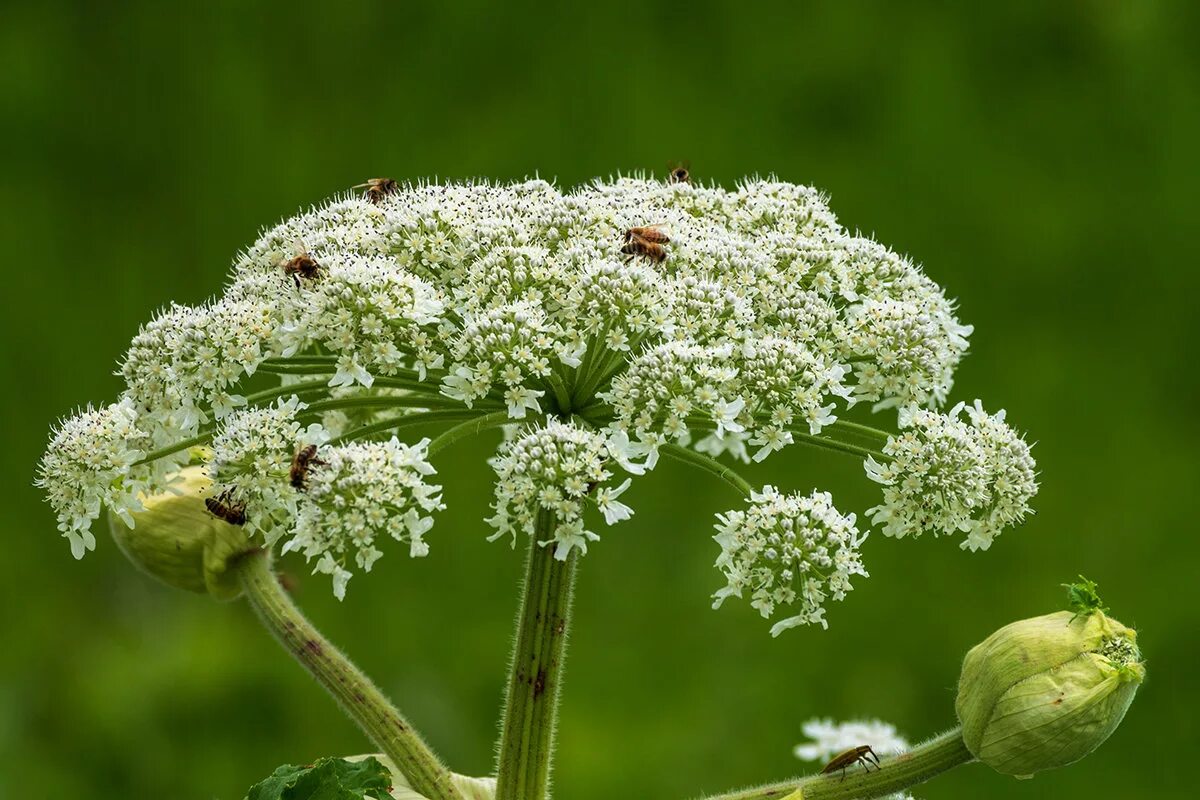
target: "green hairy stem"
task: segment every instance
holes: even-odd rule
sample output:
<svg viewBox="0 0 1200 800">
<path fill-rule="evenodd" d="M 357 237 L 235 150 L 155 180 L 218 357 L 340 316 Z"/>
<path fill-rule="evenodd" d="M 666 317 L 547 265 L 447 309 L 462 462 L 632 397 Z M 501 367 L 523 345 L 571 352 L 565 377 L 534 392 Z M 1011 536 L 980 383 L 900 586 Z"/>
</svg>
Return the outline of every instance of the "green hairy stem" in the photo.
<svg viewBox="0 0 1200 800">
<path fill-rule="evenodd" d="M 662 454 L 689 465 L 709 472 L 734 487 L 743 496 L 747 497 L 754 491 L 753 487 L 732 468 L 700 452 L 676 445 L 666 444 L 659 449 Z"/>
<path fill-rule="evenodd" d="M 708 800 L 867 800 L 888 795 L 925 782 L 941 773 L 974 760 L 962 739 L 960 728 L 955 728 L 901 754 L 880 758 L 880 767 L 869 772 L 860 764 L 851 764 L 843 775 L 840 770 L 710 797 Z"/>
<path fill-rule="evenodd" d="M 366 675 L 355 666 L 310 624 L 280 585 L 273 571 L 269 552 L 255 551 L 242 556 L 234 565 L 248 600 L 262 623 L 291 655 L 335 698 L 346 713 L 396 766 L 414 789 L 430 800 L 463 800 L 463 796 L 451 780 L 451 774 L 408 722 Z"/>
<path fill-rule="evenodd" d="M 544 511 L 538 516 L 537 528 L 531 541 L 516 643 L 511 665 L 498 762 L 498 779 L 495 800 L 544 800 L 548 791 L 558 697 L 561 687 L 576 555 L 573 551 L 565 562 L 554 559 L 554 547 L 542 547 L 537 543 L 551 538 L 555 524 L 553 515 Z"/>
</svg>

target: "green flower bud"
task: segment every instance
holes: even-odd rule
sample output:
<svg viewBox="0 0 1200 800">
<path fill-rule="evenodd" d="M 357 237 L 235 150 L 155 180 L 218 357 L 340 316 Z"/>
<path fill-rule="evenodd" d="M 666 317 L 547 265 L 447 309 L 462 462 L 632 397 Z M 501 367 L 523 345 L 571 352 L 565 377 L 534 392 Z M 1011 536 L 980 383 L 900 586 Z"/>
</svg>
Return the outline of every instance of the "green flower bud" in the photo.
<svg viewBox="0 0 1200 800">
<path fill-rule="evenodd" d="M 206 593 L 220 600 L 233 600 L 241 594 L 241 586 L 229 568 L 235 558 L 257 548 L 250 541 L 242 527 L 232 525 L 213 516 L 206 508 L 204 499 L 211 491 L 211 482 L 200 466 L 183 468 L 173 484 L 174 491 L 140 498 L 145 510 L 131 513 L 136 525 L 131 528 L 115 514 L 109 513 L 110 530 L 118 546 L 136 566 L 167 585 L 193 592 Z"/>
<path fill-rule="evenodd" d="M 956 702 L 964 743 L 975 757 L 1000 772 L 1022 778 L 1081 759 L 1105 741 L 1121 722 L 1146 672 L 1132 631 L 1096 608 L 1084 614 L 1065 611 L 1016 622 L 1001 628 L 968 652 L 963 665 Z"/>
</svg>

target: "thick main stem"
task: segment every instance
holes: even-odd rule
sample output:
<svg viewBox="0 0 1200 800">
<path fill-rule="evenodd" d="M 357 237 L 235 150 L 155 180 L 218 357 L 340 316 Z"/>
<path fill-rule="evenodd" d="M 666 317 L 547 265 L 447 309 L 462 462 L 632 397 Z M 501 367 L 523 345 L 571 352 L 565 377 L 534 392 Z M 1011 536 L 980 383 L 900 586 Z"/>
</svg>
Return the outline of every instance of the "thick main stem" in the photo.
<svg viewBox="0 0 1200 800">
<path fill-rule="evenodd" d="M 892 794 L 924 782 L 954 767 L 971 762 L 974 758 L 961 738 L 961 729 L 955 728 L 901 754 L 880 759 L 880 768 L 868 772 L 860 765 L 851 765 L 843 776 L 840 770 L 711 797 L 709 800 L 867 800 Z"/>
<path fill-rule="evenodd" d="M 565 561 L 556 560 L 553 546 L 540 546 L 537 542 L 552 539 L 555 517 L 544 510 L 539 516 L 529 553 L 514 655 L 512 660 L 499 754 L 496 800 L 544 800 L 548 791 L 558 697 L 561 686 L 576 556 L 573 551 Z"/>
<path fill-rule="evenodd" d="M 451 780 L 451 775 L 408 722 L 364 673 L 355 666 L 311 625 L 281 587 L 272 569 L 270 555 L 265 551 L 255 551 L 240 558 L 235 566 L 248 600 L 264 625 L 290 654 L 337 700 L 343 709 L 383 753 L 387 755 L 408 780 L 413 789 L 431 800 L 463 800 L 463 796 Z"/>
</svg>

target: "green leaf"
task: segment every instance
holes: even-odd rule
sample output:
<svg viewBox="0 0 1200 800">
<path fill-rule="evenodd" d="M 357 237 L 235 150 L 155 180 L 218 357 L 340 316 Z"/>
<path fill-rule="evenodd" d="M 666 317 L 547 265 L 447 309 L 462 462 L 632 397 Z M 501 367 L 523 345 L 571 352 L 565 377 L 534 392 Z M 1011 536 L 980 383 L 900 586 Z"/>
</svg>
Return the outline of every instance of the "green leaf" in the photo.
<svg viewBox="0 0 1200 800">
<path fill-rule="evenodd" d="M 1109 611 L 1103 604 L 1097 592 L 1097 584 L 1081 575 L 1078 583 L 1062 584 L 1067 590 L 1068 598 L 1068 607 L 1075 615 L 1072 619 L 1079 616 L 1086 616 L 1095 611 L 1105 612 Z"/>
<path fill-rule="evenodd" d="M 368 797 L 377 800 L 387 800 L 391 786 L 391 774 L 375 757 L 353 762 L 334 758 L 321 758 L 313 764 L 304 766 L 286 765 L 277 768 L 271 776 L 253 786 L 247 794 L 245 800 L 363 800 Z"/>
</svg>

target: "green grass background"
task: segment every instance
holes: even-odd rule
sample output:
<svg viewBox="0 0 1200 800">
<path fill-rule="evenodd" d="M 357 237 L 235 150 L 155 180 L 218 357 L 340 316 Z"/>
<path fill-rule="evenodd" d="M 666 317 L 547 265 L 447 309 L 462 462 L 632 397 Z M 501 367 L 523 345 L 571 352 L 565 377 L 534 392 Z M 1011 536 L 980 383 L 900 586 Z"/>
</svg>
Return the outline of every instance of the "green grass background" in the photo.
<svg viewBox="0 0 1200 800">
<path fill-rule="evenodd" d="M 827 190 L 842 221 L 910 254 L 955 297 L 976 332 L 955 396 L 1003 408 L 1034 439 L 1043 483 L 1036 517 L 983 554 L 961 552 L 953 541 L 871 539 L 864 550 L 872 576 L 830 612 L 831 630 L 794 630 L 775 641 L 743 603 L 712 612 L 711 515 L 735 502 L 727 487 L 667 463 L 628 495 L 638 516 L 605 534 L 581 567 L 554 782 L 561 798 L 682 798 L 798 772 L 791 750 L 805 718 L 881 716 L 915 739 L 951 725 L 957 667 L 965 650 L 1001 624 L 1061 607 L 1060 583 L 1081 572 L 1099 581 L 1116 616 L 1140 629 L 1150 676 L 1120 730 L 1086 762 L 1021 783 L 971 765 L 919 789 L 921 798 L 1187 797 L 1197 709 L 1197 344 L 1198 6 L 1191 2 L 1092 0 L 1052 3 L 598 3 L 562 10 L 517 3 L 44 3 L 5 4 L 0 32 L 0 195 L 3 514 L 0 571 L 0 797 L 234 799 L 279 763 L 364 751 L 366 741 L 256 626 L 244 604 L 221 605 L 161 588 L 132 570 L 109 540 L 75 563 L 31 481 L 50 423 L 82 403 L 115 397 L 114 363 L 138 325 L 167 301 L 198 302 L 217 289 L 233 256 L 262 226 L 369 176 L 515 179 L 535 173 L 565 185 L 688 157 L 698 178 L 731 186 L 744 174 L 767 173 Z M 433 531 L 431 557 L 415 564 L 395 550 L 338 605 L 323 578 L 302 578 L 299 601 L 393 695 L 458 771 L 489 772 L 522 555 L 484 541 L 490 440 L 448 454 L 441 467 L 449 506 Z M 829 488 L 845 510 L 869 508 L 877 494 L 855 461 L 793 449 L 746 473 L 791 489 Z"/>
</svg>

